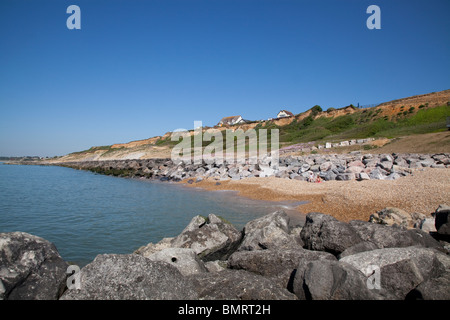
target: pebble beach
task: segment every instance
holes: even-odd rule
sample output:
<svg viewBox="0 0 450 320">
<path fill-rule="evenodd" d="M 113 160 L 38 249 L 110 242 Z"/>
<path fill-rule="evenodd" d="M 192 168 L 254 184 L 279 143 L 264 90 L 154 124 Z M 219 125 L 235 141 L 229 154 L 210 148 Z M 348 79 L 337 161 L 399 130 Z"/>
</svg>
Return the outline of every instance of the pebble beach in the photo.
<svg viewBox="0 0 450 320">
<path fill-rule="evenodd" d="M 396 207 L 409 212 L 417 212 L 430 216 L 440 204 L 450 203 L 450 170 L 439 168 L 412 169 L 412 174 L 395 180 L 375 180 L 325 181 L 318 183 L 272 177 L 258 177 L 218 182 L 212 179 L 207 179 L 191 184 L 186 184 L 187 187 L 199 187 L 206 190 L 231 190 L 238 191 L 238 195 L 255 199 L 273 201 L 308 201 L 308 203 L 296 207 L 300 216 L 311 212 L 320 212 L 333 216 L 339 220 L 347 222 L 354 219 L 367 221 L 372 214 L 386 207 Z"/>
</svg>

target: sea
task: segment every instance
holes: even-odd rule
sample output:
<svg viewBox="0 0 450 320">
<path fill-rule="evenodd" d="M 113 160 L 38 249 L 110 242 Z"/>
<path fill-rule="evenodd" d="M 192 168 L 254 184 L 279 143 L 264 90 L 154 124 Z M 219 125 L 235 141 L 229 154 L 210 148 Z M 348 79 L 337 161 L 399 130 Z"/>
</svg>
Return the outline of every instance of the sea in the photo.
<svg viewBox="0 0 450 320">
<path fill-rule="evenodd" d="M 17 231 L 26 232 L 43 238 L 53 243 L 64 260 L 81 267 L 89 263 L 100 253 L 128 254 L 151 242 L 155 243 L 166 237 L 173 237 L 179 234 L 196 214 L 206 216 L 211 213 L 221 216 L 230 222 L 240 231 L 248 221 L 278 210 L 293 211 L 301 202 L 279 202 L 254 200 L 238 196 L 235 191 L 206 191 L 199 188 L 190 188 L 178 183 L 107 176 L 59 166 L 17 165 L 0 163 L 0 233 Z"/>
</svg>

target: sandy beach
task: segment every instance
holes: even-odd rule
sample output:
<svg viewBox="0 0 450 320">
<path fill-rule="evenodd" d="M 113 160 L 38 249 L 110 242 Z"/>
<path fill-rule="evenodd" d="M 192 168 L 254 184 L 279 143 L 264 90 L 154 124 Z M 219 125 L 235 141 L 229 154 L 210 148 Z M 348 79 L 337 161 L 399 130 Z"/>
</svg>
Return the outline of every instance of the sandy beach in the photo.
<svg viewBox="0 0 450 320">
<path fill-rule="evenodd" d="M 307 201 L 309 203 L 296 207 L 300 216 L 311 212 L 320 212 L 331 215 L 342 221 L 347 222 L 354 219 L 367 221 L 372 214 L 386 207 L 396 207 L 409 212 L 418 212 L 430 216 L 440 204 L 450 204 L 450 170 L 433 168 L 414 169 L 412 175 L 393 180 L 335 181 L 328 181 L 316 183 L 272 177 L 260 178 L 249 178 L 236 181 L 232 180 L 222 181 L 218 185 L 216 180 L 208 179 L 195 183 L 189 184 L 183 181 L 187 187 L 198 187 L 208 190 L 231 190 L 238 191 L 238 195 L 254 199 L 274 201 L 284 201 L 288 200 L 301 201 Z"/>
</svg>

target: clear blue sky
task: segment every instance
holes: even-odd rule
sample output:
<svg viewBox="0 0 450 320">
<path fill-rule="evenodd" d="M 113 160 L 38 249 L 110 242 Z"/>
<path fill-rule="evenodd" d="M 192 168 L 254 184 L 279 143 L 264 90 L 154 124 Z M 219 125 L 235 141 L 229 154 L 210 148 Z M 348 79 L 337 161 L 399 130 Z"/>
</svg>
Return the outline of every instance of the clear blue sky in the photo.
<svg viewBox="0 0 450 320">
<path fill-rule="evenodd" d="M 290 0 L 214 0 L 98 1 L 64 0 L 44 1 L 0 0 L 0 156 L 38 155 L 43 156 L 62 155 L 91 147 L 148 138 L 181 128 L 192 129 L 194 120 L 200 120 L 207 126 L 215 125 L 223 116 L 242 115 L 244 119 L 255 120 L 274 117 L 281 108 L 297 114 L 317 104 L 324 108 L 345 106 L 351 103 L 371 104 L 450 88 L 450 1 L 446 0 L 341 0 Z M 376 3 L 381 9 L 381 30 L 370 30 L 366 27 L 367 7 Z M 68 30 L 66 9 L 71 3 L 81 7 L 81 30 Z"/>
</svg>

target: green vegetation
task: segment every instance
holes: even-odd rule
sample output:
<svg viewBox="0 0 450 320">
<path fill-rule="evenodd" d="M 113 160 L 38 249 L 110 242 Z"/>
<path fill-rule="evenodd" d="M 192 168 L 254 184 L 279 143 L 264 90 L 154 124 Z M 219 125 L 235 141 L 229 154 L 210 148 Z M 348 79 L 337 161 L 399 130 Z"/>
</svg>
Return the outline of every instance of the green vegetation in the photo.
<svg viewBox="0 0 450 320">
<path fill-rule="evenodd" d="M 318 105 L 315 105 L 315 106 L 311 108 L 311 112 L 313 116 L 315 116 L 320 112 L 322 112 L 322 108 Z"/>
<path fill-rule="evenodd" d="M 76 155 L 86 153 L 90 153 L 95 152 L 101 150 L 110 151 L 112 149 L 111 146 L 111 145 L 107 146 L 103 146 L 91 147 L 90 149 L 82 151 L 74 152 L 70 154 L 72 155 Z"/>
<path fill-rule="evenodd" d="M 155 145 L 158 146 L 173 146 L 177 144 L 181 141 L 181 136 L 179 140 L 179 141 L 174 141 L 171 140 L 171 136 L 169 136 L 163 139 L 161 138 L 155 142 Z"/>
<path fill-rule="evenodd" d="M 390 119 L 387 115 L 381 116 L 382 109 L 365 109 L 360 112 L 340 116 L 334 118 L 320 117 L 319 112 L 315 111 L 316 116 L 310 115 L 302 120 L 294 119 L 290 124 L 283 126 L 276 126 L 273 121 L 267 122 L 265 126 L 258 124 L 255 129 L 263 128 L 268 130 L 269 135 L 270 129 L 279 129 L 280 137 L 280 144 L 285 145 L 313 141 L 320 142 L 349 139 L 353 139 L 373 137 L 386 137 L 390 138 L 405 135 L 433 132 L 445 130 L 446 126 L 446 117 L 450 115 L 450 106 L 441 106 L 436 108 L 424 109 L 420 109 L 414 114 L 415 108 L 412 107 L 398 114 L 399 117 Z M 270 142 L 270 135 L 267 141 Z"/>
<path fill-rule="evenodd" d="M 365 109 L 360 112 L 344 115 L 334 118 L 318 117 L 312 120 L 308 117 L 301 121 L 294 120 L 291 124 L 280 127 L 280 142 L 290 144 L 312 141 L 336 140 L 364 138 L 371 137 L 394 137 L 406 135 L 442 131 L 446 129 L 446 117 L 450 115 L 450 106 L 441 106 L 427 109 L 421 108 L 416 113 L 412 113 L 416 110 L 412 107 L 398 114 L 399 118 L 389 120 L 389 116 L 380 116 L 381 109 L 371 110 Z"/>
<path fill-rule="evenodd" d="M 334 119 L 329 123 L 325 125 L 325 128 L 332 132 L 333 133 L 338 133 L 350 128 L 354 126 L 355 122 L 354 118 L 350 116 L 341 116 Z"/>
<path fill-rule="evenodd" d="M 365 150 L 370 150 L 375 149 L 378 147 L 375 145 L 364 145 L 363 148 Z"/>
</svg>

